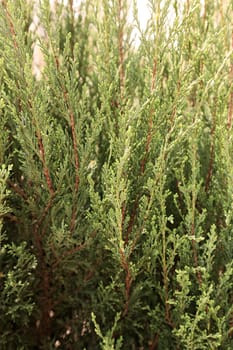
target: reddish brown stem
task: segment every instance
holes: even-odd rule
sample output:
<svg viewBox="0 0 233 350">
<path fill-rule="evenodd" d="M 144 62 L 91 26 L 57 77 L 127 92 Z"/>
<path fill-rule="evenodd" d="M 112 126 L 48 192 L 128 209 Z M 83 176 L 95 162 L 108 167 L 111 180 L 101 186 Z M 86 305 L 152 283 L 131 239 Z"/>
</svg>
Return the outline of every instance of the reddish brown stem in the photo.
<svg viewBox="0 0 233 350">
<path fill-rule="evenodd" d="M 2 3 L 4 7 L 6 13 L 6 17 L 9 24 L 10 30 L 12 36 L 15 49 L 18 49 L 18 45 L 16 39 L 16 34 L 13 23 L 11 16 L 8 9 L 7 2 L 6 0 L 2 0 Z"/>
<path fill-rule="evenodd" d="M 9 185 L 14 191 L 15 192 L 19 195 L 22 199 L 27 200 L 27 196 L 25 192 L 24 193 L 23 189 L 21 189 L 17 183 L 14 183 L 10 180 L 7 181 Z"/>
<path fill-rule="evenodd" d="M 55 192 L 54 191 L 51 178 L 49 172 L 49 171 L 46 165 L 44 148 L 42 139 L 41 135 L 39 131 L 37 131 L 37 135 L 38 143 L 40 151 L 42 161 L 43 165 L 43 170 L 50 193 L 52 194 Z M 9 25 L 12 36 L 15 49 L 18 50 L 18 45 L 16 39 L 16 34 L 11 16 L 8 9 L 7 2 L 6 0 L 2 0 L 3 5 L 5 9 L 6 15 Z M 21 100 L 19 100 L 20 110 L 21 108 Z M 29 104 L 31 108 L 31 106 L 30 101 L 29 99 Z M 22 191 L 21 194 L 22 196 Z"/>
<path fill-rule="evenodd" d="M 157 59 L 155 56 L 154 60 L 152 73 L 151 88 L 151 92 L 153 91 L 155 87 L 155 83 L 157 70 Z"/>
<path fill-rule="evenodd" d="M 42 339 L 45 337 L 49 337 L 51 333 L 51 323 L 50 312 L 52 309 L 52 301 L 50 293 L 50 287 L 51 289 L 50 282 L 50 277 L 49 272 L 46 266 L 45 262 L 43 262 L 42 265 L 41 273 L 42 277 L 42 283 L 43 295 L 40 300 L 41 304 L 41 309 L 42 313 L 40 322 L 39 333 L 40 338 Z"/>
<path fill-rule="evenodd" d="M 49 170 L 46 164 L 45 153 L 42 137 L 38 129 L 36 132 L 39 149 L 41 157 L 41 161 L 43 166 L 43 171 L 47 184 L 49 191 L 52 196 L 54 195 L 54 191 L 52 181 Z"/>
<path fill-rule="evenodd" d="M 130 293 L 132 282 L 132 278 L 130 270 L 129 265 L 125 256 L 125 253 L 120 248 L 121 261 L 121 265 L 123 269 L 125 272 L 125 302 L 124 309 L 122 313 L 122 317 L 124 318 L 127 315 L 129 308 Z"/>
<path fill-rule="evenodd" d="M 21 224 L 22 222 L 21 220 L 14 215 L 10 213 L 5 213 L 7 214 L 2 214 L 0 215 L 0 219 L 5 219 L 11 221 L 9 222 L 13 222 L 17 224 Z"/>
<path fill-rule="evenodd" d="M 159 336 L 158 332 L 157 335 L 156 333 L 153 340 L 150 344 L 150 346 L 149 350 L 156 350 L 158 346 Z"/>
<path fill-rule="evenodd" d="M 49 316 L 49 312 L 52 308 L 52 301 L 50 291 L 50 276 L 49 271 L 46 265 L 46 262 L 44 254 L 42 238 L 39 232 L 39 228 L 37 223 L 34 228 L 34 233 L 35 245 L 39 264 L 38 269 L 41 280 L 41 294 L 39 300 L 41 312 L 41 317 L 38 330 L 38 335 L 39 339 L 50 336 L 51 330 L 51 320 Z"/>
<path fill-rule="evenodd" d="M 168 325 L 172 328 L 174 328 L 174 325 L 172 321 L 171 316 L 170 309 L 171 307 L 169 303 L 169 283 L 168 270 L 166 260 L 165 262 L 163 258 L 162 270 L 163 268 L 163 281 L 164 291 L 165 303 L 164 301 L 165 307 L 165 319 Z"/>
<path fill-rule="evenodd" d="M 130 234 L 131 234 L 133 227 L 135 219 L 138 206 L 138 199 L 137 197 L 134 203 L 134 204 L 130 218 L 129 223 L 127 228 L 125 241 L 128 242 Z"/>
<path fill-rule="evenodd" d="M 55 191 L 50 197 L 50 198 L 46 206 L 47 207 L 45 207 L 40 219 L 37 224 L 38 226 L 39 227 L 40 227 L 44 220 L 47 214 L 51 208 L 53 203 L 54 195 L 55 197 Z M 46 232 L 42 233 L 45 234 L 45 233 Z"/>
<path fill-rule="evenodd" d="M 173 323 L 171 319 L 170 309 L 170 305 L 168 301 L 169 299 L 168 294 L 169 296 L 168 289 L 168 275 L 167 268 L 164 272 L 164 279 L 163 284 L 164 282 L 165 299 L 165 319 L 168 325 L 170 325 L 173 329 Z"/>
</svg>

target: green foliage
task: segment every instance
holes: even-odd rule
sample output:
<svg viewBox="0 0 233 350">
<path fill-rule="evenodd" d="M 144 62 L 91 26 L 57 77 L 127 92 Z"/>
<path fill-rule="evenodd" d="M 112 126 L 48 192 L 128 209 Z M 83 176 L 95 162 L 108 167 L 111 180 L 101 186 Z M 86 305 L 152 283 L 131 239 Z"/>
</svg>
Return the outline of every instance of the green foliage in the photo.
<svg viewBox="0 0 233 350">
<path fill-rule="evenodd" d="M 117 322 L 118 322 L 120 318 L 120 314 L 117 315 L 115 319 L 114 324 L 111 330 L 107 332 L 106 336 L 103 336 L 101 332 L 100 328 L 96 321 L 95 315 L 92 312 L 92 320 L 95 326 L 95 331 L 98 336 L 102 339 L 101 348 L 103 350 L 112 350 L 117 349 L 115 350 L 120 350 L 122 345 L 122 337 L 121 337 L 116 341 L 116 345 L 115 342 L 114 337 L 114 333 L 117 327 Z"/>
<path fill-rule="evenodd" d="M 7 204 L 7 200 L 10 195 L 10 191 L 6 189 L 7 181 L 10 175 L 11 168 L 10 164 L 7 168 L 3 163 L 0 170 L 0 291 L 1 293 L 0 316 L 1 347 L 4 349 L 14 349 L 15 345 L 19 346 L 29 341 L 29 338 L 25 339 L 23 335 L 25 326 L 28 326 L 34 307 L 34 295 L 33 286 L 35 278 L 34 274 L 36 266 L 36 260 L 34 255 L 26 248 L 26 243 L 22 241 L 17 247 L 13 242 L 7 244 L 6 242 L 7 236 L 3 229 L 3 220 L 5 216 L 10 217 L 10 209 Z"/>
<path fill-rule="evenodd" d="M 233 95 L 232 2 L 206 0 L 204 6 L 197 0 L 180 2 L 175 0 L 148 1 L 151 15 L 145 30 L 141 29 L 135 0 L 133 6 L 134 24 L 141 38 L 138 45 L 131 39 L 133 26 L 128 20 L 131 3 L 124 0 L 84 0 L 75 12 L 72 0 L 67 5 L 57 2 L 52 13 L 48 0 L 40 1 L 38 17 L 44 35 L 30 31 L 33 3 L 19 0 L 3 0 L 0 5 L 0 125 L 1 129 L 0 150 L 0 344 L 0 349 L 145 349 L 172 350 L 231 349 L 233 345 L 233 268 L 232 209 L 233 157 L 232 131 Z M 43 58 L 39 80 L 32 70 L 34 45 L 39 45 Z"/>
<path fill-rule="evenodd" d="M 0 308 L 1 312 L 1 347 L 4 349 L 14 349 L 17 343 L 18 348 L 21 345 L 25 346 L 31 342 L 31 336 L 26 331 L 31 319 L 32 314 L 35 309 L 34 291 L 33 290 L 35 278 L 36 260 L 35 256 L 26 248 L 26 243 L 22 242 L 19 246 L 15 246 L 14 243 L 2 245 L 0 253 L 1 265 L 1 304 Z"/>
</svg>

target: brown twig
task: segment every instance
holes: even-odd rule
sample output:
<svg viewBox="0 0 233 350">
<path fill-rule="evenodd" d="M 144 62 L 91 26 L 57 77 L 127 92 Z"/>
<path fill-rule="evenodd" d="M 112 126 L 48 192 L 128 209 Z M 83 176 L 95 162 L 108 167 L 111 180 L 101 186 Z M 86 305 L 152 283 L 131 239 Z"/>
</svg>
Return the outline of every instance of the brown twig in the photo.
<svg viewBox="0 0 233 350">
<path fill-rule="evenodd" d="M 132 282 L 132 277 L 127 259 L 126 258 L 125 254 L 122 249 L 120 249 L 121 263 L 121 265 L 123 269 L 125 272 L 125 300 L 124 309 L 122 313 L 122 317 L 124 318 L 127 315 L 129 308 L 130 293 Z"/>
<path fill-rule="evenodd" d="M 42 291 L 39 297 L 39 300 L 41 312 L 41 318 L 38 330 L 38 335 L 39 339 L 43 339 L 50 335 L 51 329 L 51 320 L 49 316 L 49 312 L 52 306 L 52 301 L 50 291 L 50 276 L 48 268 L 47 269 L 44 253 L 42 238 L 42 236 L 39 231 L 40 225 L 44 217 L 47 213 L 51 205 L 52 204 L 48 204 L 45 209 L 44 214 L 43 214 L 39 223 L 36 221 L 34 225 L 33 231 L 35 246 L 39 263 L 38 273 L 41 279 L 41 287 Z M 49 170 L 46 164 L 45 153 L 42 137 L 37 127 L 36 133 L 38 144 L 39 150 L 43 167 L 43 171 L 48 187 L 48 188 L 52 198 L 55 192 L 54 191 L 51 177 L 50 176 Z M 16 33 L 14 27 L 13 21 L 9 12 L 6 0 L 2 0 L 10 30 L 13 40 L 14 47 L 17 55 L 18 55 L 19 48 L 18 44 L 16 40 Z M 14 190 L 22 199 L 26 200 L 28 199 L 26 194 L 21 188 L 10 181 L 8 181 L 9 184 Z M 19 97 L 18 102 L 21 110 L 22 108 L 22 102 Z M 30 98 L 28 98 L 29 107 L 32 109 Z M 18 88 L 19 90 L 18 82 L 16 82 Z"/>
<path fill-rule="evenodd" d="M 2 219 L 6 219 L 17 224 L 21 224 L 22 222 L 18 217 L 11 213 L 4 213 L 6 214 L 1 214 L 0 217 L 1 221 Z"/>
<path fill-rule="evenodd" d="M 174 325 L 171 318 L 170 307 L 171 309 L 169 302 L 169 294 L 168 277 L 168 271 L 166 263 L 165 266 L 163 268 L 164 271 L 163 272 L 164 276 L 163 281 L 164 286 L 165 300 L 165 319 L 167 323 L 170 327 L 174 328 Z"/>
<path fill-rule="evenodd" d="M 6 13 L 6 17 L 9 24 L 10 31 L 13 39 L 13 42 L 15 49 L 19 50 L 18 49 L 18 44 L 16 40 L 16 33 L 15 31 L 13 22 L 10 14 L 8 9 L 7 2 L 6 0 L 2 0 L 2 3 L 4 7 Z"/>
<path fill-rule="evenodd" d="M 125 242 L 128 243 L 129 239 L 129 237 L 133 229 L 135 219 L 139 201 L 138 197 L 137 197 L 134 203 L 132 211 L 130 217 L 128 226 L 126 232 Z"/>
<path fill-rule="evenodd" d="M 16 193 L 23 199 L 26 200 L 28 199 L 27 195 L 22 188 L 20 188 L 18 184 L 13 182 L 10 180 L 7 181 L 7 182 L 9 185 L 14 191 Z"/>
<path fill-rule="evenodd" d="M 50 198 L 40 218 L 40 219 L 37 224 L 38 226 L 39 227 L 40 227 L 49 211 L 51 209 L 55 195 L 56 194 L 54 191 L 50 197 Z M 43 232 L 42 236 L 46 233 L 44 232 Z"/>
<path fill-rule="evenodd" d="M 41 156 L 41 160 L 43 167 L 43 171 L 47 184 L 49 191 L 52 196 L 54 195 L 54 190 L 52 181 L 49 170 L 46 163 L 45 152 L 42 137 L 40 132 L 37 127 L 37 129 L 36 134 L 39 148 L 40 156 Z"/>
<path fill-rule="evenodd" d="M 36 133 L 37 136 L 40 153 L 43 166 L 43 170 L 50 193 L 53 195 L 54 191 L 51 178 L 49 172 L 49 170 L 46 164 L 45 157 L 45 153 L 42 138 L 40 133 L 38 129 Z M 8 9 L 7 2 L 6 0 L 2 0 L 3 5 L 5 10 L 7 19 L 9 24 L 10 30 L 13 40 L 15 50 L 18 52 L 18 47 L 19 49 L 16 39 L 16 34 L 11 16 Z M 25 197 L 22 192 L 18 190 L 18 194 Z M 32 108 L 31 104 L 30 99 L 28 99 L 30 108 Z M 22 106 L 21 100 L 19 100 L 19 105 Z"/>
<path fill-rule="evenodd" d="M 41 319 L 39 325 L 38 331 L 38 335 L 39 339 L 49 336 L 51 331 L 51 320 L 49 316 L 49 312 L 52 308 L 52 303 L 50 283 L 50 274 L 47 266 L 46 265 L 46 261 L 45 259 L 43 246 L 42 237 L 39 231 L 39 227 L 37 223 L 36 223 L 33 231 L 37 256 L 39 263 L 39 274 L 41 281 L 41 293 L 39 297 L 39 300 L 41 312 Z"/>
<path fill-rule="evenodd" d="M 159 336 L 159 335 L 157 332 L 154 337 L 152 342 L 149 344 L 150 346 L 149 350 L 156 350 L 158 346 Z"/>
</svg>

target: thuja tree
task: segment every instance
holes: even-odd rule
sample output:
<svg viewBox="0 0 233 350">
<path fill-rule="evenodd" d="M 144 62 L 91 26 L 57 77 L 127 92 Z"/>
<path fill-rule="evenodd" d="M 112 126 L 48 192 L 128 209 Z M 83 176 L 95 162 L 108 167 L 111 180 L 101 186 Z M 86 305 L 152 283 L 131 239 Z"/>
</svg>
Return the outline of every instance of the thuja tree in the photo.
<svg viewBox="0 0 233 350">
<path fill-rule="evenodd" d="M 52 12 L 48 1 L 41 1 L 38 15 L 45 34 L 38 38 L 30 30 L 32 4 L 19 0 L 2 0 L 0 14 L 1 85 L 0 196 L 0 264 L 0 309 L 1 349 L 56 349 L 232 349 L 233 316 L 232 299 L 233 276 L 232 209 L 233 194 L 232 123 L 233 104 L 232 25 L 232 1 L 205 0 L 204 4 L 197 1 L 148 0 L 151 15 L 145 31 L 141 29 L 135 1 L 131 8 L 141 43 L 136 45 L 132 39 L 132 24 L 128 22 L 129 4 L 126 0 L 85 0 L 76 11 L 72 0 L 65 6 L 58 2 Z M 33 44 L 37 40 L 45 58 L 39 81 L 32 74 Z"/>
</svg>

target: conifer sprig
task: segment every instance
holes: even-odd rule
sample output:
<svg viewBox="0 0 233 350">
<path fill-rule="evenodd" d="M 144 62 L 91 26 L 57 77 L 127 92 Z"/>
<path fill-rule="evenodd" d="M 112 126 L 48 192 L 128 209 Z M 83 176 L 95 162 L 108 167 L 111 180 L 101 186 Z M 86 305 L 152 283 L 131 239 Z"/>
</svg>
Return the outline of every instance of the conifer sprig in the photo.
<svg viewBox="0 0 233 350">
<path fill-rule="evenodd" d="M 3 0 L 0 5 L 0 127 L 2 132 L 0 142 L 0 295 L 0 349 L 31 348 L 94 349 L 229 349 L 233 347 L 232 328 L 232 278 L 233 274 L 232 207 L 233 190 L 232 129 L 232 1 L 192 0 L 181 2 L 175 0 L 147 1 L 150 14 L 145 31 L 139 22 L 135 0 L 133 24 L 129 22 L 130 1 L 124 0 L 84 0 L 76 8 L 75 1 L 56 2 L 53 11 L 48 0 L 39 3 L 37 24 L 42 31 L 30 30 L 36 6 L 22 0 Z M 33 48 L 39 48 L 43 59 L 39 76 L 33 76 Z M 140 39 L 137 44 L 132 41 L 132 29 L 135 24 Z"/>
</svg>

